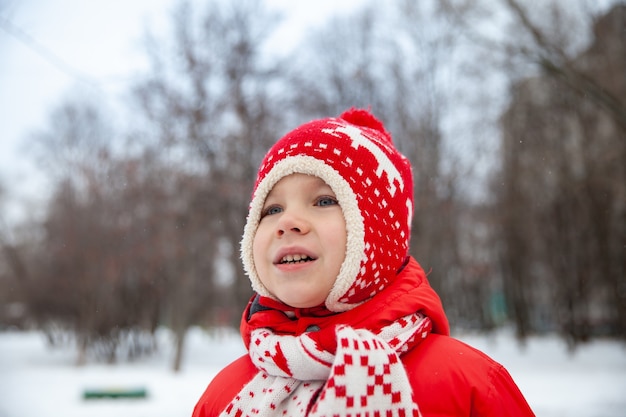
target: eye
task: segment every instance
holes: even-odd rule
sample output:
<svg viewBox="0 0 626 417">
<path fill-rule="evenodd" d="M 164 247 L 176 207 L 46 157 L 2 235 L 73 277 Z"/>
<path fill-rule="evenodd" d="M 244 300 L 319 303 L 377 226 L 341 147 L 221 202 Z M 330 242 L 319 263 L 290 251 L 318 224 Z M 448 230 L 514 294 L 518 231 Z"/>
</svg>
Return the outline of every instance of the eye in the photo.
<svg viewBox="0 0 626 417">
<path fill-rule="evenodd" d="M 338 203 L 337 199 L 333 197 L 329 196 L 322 196 L 317 199 L 315 204 L 322 207 L 326 206 L 330 206 L 337 205 Z"/>
<path fill-rule="evenodd" d="M 261 214 L 261 218 L 266 217 L 264 216 L 276 214 L 282 212 L 282 208 L 279 206 L 275 205 L 271 205 L 266 208 L 264 208 Z"/>
</svg>

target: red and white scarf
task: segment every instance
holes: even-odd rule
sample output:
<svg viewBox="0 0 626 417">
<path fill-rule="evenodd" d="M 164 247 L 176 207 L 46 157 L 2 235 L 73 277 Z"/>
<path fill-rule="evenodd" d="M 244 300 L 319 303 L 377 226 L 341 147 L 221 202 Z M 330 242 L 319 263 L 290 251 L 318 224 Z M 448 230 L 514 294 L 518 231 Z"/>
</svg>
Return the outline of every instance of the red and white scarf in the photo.
<svg viewBox="0 0 626 417">
<path fill-rule="evenodd" d="M 413 401 L 411 385 L 399 356 L 422 341 L 432 329 L 430 318 L 414 312 L 376 331 L 340 326 L 335 327 L 337 345 L 335 352 L 325 351 L 315 339 L 315 332 L 296 336 L 275 334 L 267 328 L 259 328 L 252 331 L 249 354 L 259 372 L 239 393 L 221 415 L 241 417 L 248 416 L 329 416 L 414 417 L 421 416 L 417 404 Z"/>
</svg>

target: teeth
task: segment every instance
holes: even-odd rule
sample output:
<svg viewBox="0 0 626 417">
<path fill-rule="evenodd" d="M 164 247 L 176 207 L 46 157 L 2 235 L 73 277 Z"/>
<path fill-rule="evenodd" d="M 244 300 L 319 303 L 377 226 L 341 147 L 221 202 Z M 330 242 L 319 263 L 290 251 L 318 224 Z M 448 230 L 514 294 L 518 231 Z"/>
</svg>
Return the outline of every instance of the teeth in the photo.
<svg viewBox="0 0 626 417">
<path fill-rule="evenodd" d="M 303 254 L 295 254 L 291 255 L 287 255 L 281 259 L 281 263 L 290 263 L 305 262 L 310 260 L 312 259 L 308 256 Z"/>
</svg>

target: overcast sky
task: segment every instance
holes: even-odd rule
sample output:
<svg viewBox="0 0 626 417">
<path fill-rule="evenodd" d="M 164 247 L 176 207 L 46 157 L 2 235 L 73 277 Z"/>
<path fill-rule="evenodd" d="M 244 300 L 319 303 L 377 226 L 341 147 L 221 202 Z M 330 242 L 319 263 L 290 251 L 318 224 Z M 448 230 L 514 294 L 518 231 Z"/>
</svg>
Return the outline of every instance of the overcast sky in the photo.
<svg viewBox="0 0 626 417">
<path fill-rule="evenodd" d="M 146 66 L 145 55 L 141 42 L 146 29 L 156 32 L 166 30 L 170 12 L 179 1 L 172 0 L 0 0 L 0 182 L 8 188 L 12 196 L 19 197 L 35 194 L 39 183 L 33 170 L 31 158 L 23 151 L 30 132 L 45 128 L 51 111 L 72 89 L 87 88 L 91 84 L 97 85 L 98 90 L 108 96 L 116 97 L 126 90 L 133 75 Z M 335 0 L 317 0 L 313 3 L 288 0 L 266 0 L 269 7 L 282 11 L 289 17 L 282 31 L 292 31 L 321 23 L 333 12 L 344 12 L 362 1 L 354 0 L 339 2 Z M 295 32 L 284 39 L 294 39 Z"/>
</svg>

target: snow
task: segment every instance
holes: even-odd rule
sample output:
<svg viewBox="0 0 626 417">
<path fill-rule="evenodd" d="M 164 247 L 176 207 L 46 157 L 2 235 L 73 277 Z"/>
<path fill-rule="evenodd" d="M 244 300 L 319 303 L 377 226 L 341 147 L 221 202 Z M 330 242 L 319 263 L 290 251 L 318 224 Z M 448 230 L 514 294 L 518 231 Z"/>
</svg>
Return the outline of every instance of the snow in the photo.
<svg viewBox="0 0 626 417">
<path fill-rule="evenodd" d="M 153 417 L 189 416 L 206 385 L 219 369 L 244 352 L 239 336 L 233 332 L 208 333 L 196 328 L 190 330 L 183 369 L 178 374 L 169 370 L 172 357 L 171 339 L 165 331 L 160 332 L 159 350 L 156 355 L 136 362 L 111 365 L 92 363 L 79 367 L 74 366 L 75 354 L 73 350 L 48 349 L 41 333 L 10 331 L 0 332 L 0 417 L 45 416 L 83 417 L 118 416 Z M 555 337 L 532 338 L 524 349 L 520 348 L 508 332 L 503 331 L 489 337 L 473 334 L 456 335 L 462 340 L 483 351 L 504 365 L 510 372 L 538 416 L 547 417 L 626 417 L 626 350 L 623 344 L 612 341 L 600 340 L 580 347 L 573 355 L 569 355 L 562 341 Z M 96 388 L 146 388 L 148 396 L 142 399 L 83 399 L 83 391 Z"/>
</svg>

